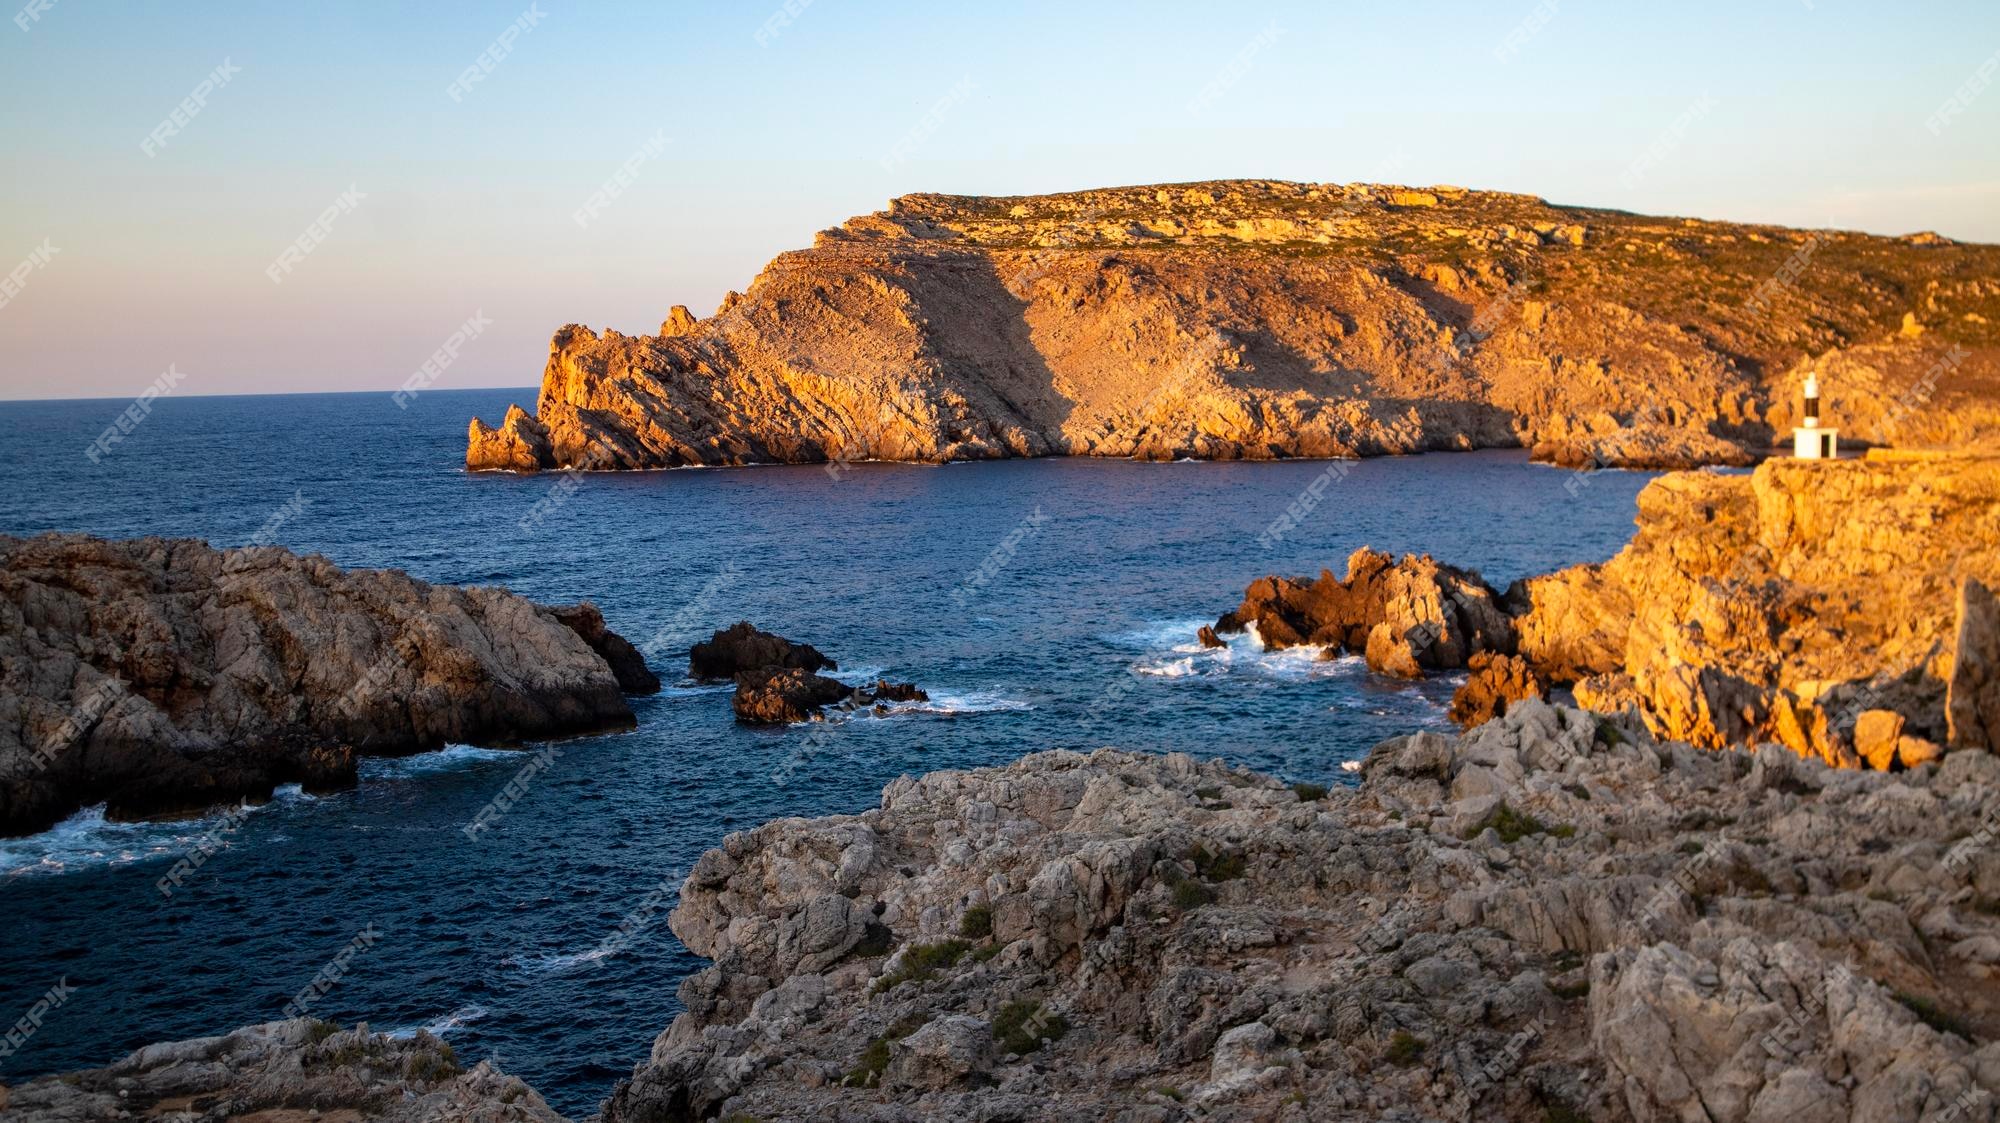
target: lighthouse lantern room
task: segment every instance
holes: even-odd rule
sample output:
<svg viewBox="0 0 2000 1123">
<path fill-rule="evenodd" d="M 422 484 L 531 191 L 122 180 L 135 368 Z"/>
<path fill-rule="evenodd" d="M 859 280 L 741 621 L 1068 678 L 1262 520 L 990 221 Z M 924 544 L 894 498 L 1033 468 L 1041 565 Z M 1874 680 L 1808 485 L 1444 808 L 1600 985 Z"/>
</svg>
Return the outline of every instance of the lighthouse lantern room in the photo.
<svg viewBox="0 0 2000 1123">
<path fill-rule="evenodd" d="M 1799 459 L 1835 459 L 1838 454 L 1837 429 L 1821 427 L 1819 384 L 1815 373 L 1808 372 L 1804 381 L 1803 396 L 1804 415 L 1801 425 L 1794 429 L 1794 456 Z"/>
</svg>

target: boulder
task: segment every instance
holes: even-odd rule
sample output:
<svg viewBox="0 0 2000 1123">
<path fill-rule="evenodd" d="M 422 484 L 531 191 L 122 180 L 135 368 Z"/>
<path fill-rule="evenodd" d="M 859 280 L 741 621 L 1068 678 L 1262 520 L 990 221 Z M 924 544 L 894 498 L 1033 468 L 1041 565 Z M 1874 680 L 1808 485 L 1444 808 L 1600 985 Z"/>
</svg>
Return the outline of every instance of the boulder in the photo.
<svg viewBox="0 0 2000 1123">
<path fill-rule="evenodd" d="M 936 1019 L 894 1044 L 882 1084 L 885 1088 L 907 1092 L 939 1091 L 978 1084 L 995 1066 L 997 1051 L 990 1024 L 982 1019 L 958 1013 Z"/>
<path fill-rule="evenodd" d="M 837 664 L 809 645 L 795 643 L 775 634 L 759 630 L 745 620 L 716 633 L 709 640 L 696 643 L 690 649 L 689 673 L 695 679 L 707 681 L 729 681 L 742 672 L 775 668 L 797 669 L 808 672 L 837 669 Z"/>
<path fill-rule="evenodd" d="M 1515 645 L 1513 626 L 1497 595 L 1476 572 L 1443 565 L 1428 556 L 1405 555 L 1400 561 L 1365 547 L 1350 555 L 1344 580 L 1324 570 L 1318 578 L 1266 577 L 1251 583 L 1240 606 L 1218 619 L 1213 630 L 1218 633 L 1242 632 L 1254 626 L 1264 644 L 1274 648 L 1311 644 L 1364 655 L 1373 670 L 1409 678 L 1427 669 L 1463 668 L 1473 654 L 1484 651 L 1510 652 Z"/>
<path fill-rule="evenodd" d="M 1464 728 L 1470 728 L 1505 714 L 1510 703 L 1545 696 L 1548 686 L 1525 660 L 1519 657 L 1491 652 L 1481 652 L 1472 656 L 1470 663 L 1471 674 L 1454 694 L 1449 713 L 1450 720 Z"/>
<path fill-rule="evenodd" d="M 856 692 L 841 682 L 797 668 L 767 667 L 738 673 L 735 677 L 736 690 L 732 700 L 732 708 L 737 720 L 747 724 L 780 725 L 812 720 L 825 706 L 848 699 Z"/>
</svg>

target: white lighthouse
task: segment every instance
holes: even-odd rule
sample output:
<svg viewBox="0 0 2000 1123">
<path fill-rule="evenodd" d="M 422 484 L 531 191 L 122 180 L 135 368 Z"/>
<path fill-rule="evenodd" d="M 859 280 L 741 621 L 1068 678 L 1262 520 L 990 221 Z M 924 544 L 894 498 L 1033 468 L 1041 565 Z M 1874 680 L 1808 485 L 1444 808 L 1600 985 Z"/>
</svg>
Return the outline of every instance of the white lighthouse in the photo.
<svg viewBox="0 0 2000 1123">
<path fill-rule="evenodd" d="M 1819 386 L 1816 373 L 1807 372 L 1803 389 L 1803 417 L 1801 425 L 1794 429 L 1794 456 L 1799 459 L 1835 459 L 1838 454 L 1837 429 L 1821 427 Z"/>
</svg>

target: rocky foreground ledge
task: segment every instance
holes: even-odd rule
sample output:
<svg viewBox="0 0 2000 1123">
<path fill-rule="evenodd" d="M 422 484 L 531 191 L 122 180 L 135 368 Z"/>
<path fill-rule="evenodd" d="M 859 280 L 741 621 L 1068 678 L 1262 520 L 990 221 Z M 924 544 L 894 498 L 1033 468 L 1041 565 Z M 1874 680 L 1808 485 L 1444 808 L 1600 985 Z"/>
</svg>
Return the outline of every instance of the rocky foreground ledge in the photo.
<svg viewBox="0 0 2000 1123">
<path fill-rule="evenodd" d="M 1043 455 L 1237 459 L 1351 456 L 1518 445 L 1553 463 L 1661 468 L 1748 463 L 1768 453 L 1796 421 L 1798 384 L 1806 368 L 1820 370 L 1846 442 L 1913 447 L 2000 440 L 2000 249 L 1926 235 L 1897 238 L 1648 216 L 1464 188 L 1231 180 L 1014 197 L 911 194 L 819 234 L 811 248 L 781 254 L 705 320 L 675 306 L 654 335 L 568 325 L 554 333 L 534 414 L 514 405 L 496 425 L 471 420 L 465 463 L 474 470 L 617 469 L 769 462 L 962 460 Z"/>
<path fill-rule="evenodd" d="M 10 1123 L 94 1123 L 124 1118 L 185 1122 L 239 1120 L 267 1123 L 358 1123 L 363 1120 L 410 1123 L 563 1123 L 530 1087 L 485 1061 L 465 1071 L 449 1046 L 424 1032 L 404 1040 L 370 1032 L 365 1024 L 344 1032 L 330 1023 L 300 1019 L 244 1028 L 223 1036 L 149 1046 L 106 1068 L 40 1079 L 0 1093 L 0 1121 Z"/>
<path fill-rule="evenodd" d="M 353 784 L 356 755 L 401 755 L 455 743 L 496 744 L 629 726 L 634 717 L 622 694 L 659 689 L 643 658 L 588 604 L 550 609 L 500 589 L 430 585 L 394 570 L 342 570 L 325 559 L 270 547 L 218 550 L 196 540 L 145 539 L 110 541 L 78 535 L 49 535 L 31 539 L 0 537 L 0 836 L 44 829 L 80 807 L 103 801 L 114 818 L 198 811 L 217 803 L 269 796 L 275 783 L 298 782 L 315 791 Z"/>
<path fill-rule="evenodd" d="M 1969 752 L 1898 775 L 1835 770 L 1777 747 L 1715 752 L 1655 740 L 1637 725 L 1531 700 L 1458 739 L 1425 733 L 1388 741 L 1369 753 L 1359 789 L 1325 792 L 1183 755 L 1044 752 L 1000 768 L 898 779 L 866 814 L 777 822 L 731 837 L 697 863 L 670 923 L 689 948 L 715 962 L 681 986 L 686 1011 L 605 1107 L 605 1123 L 718 1118 L 884 1120 L 1573 1120 L 1614 1121 L 1992 1120 L 2000 1073 L 2000 757 Z"/>
</svg>

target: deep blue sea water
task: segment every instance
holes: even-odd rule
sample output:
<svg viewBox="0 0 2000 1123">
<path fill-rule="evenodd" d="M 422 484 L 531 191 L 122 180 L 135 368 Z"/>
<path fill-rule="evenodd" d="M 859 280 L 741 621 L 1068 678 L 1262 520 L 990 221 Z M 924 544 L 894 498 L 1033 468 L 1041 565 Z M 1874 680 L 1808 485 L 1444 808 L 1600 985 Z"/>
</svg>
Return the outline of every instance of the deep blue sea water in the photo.
<svg viewBox="0 0 2000 1123">
<path fill-rule="evenodd" d="M 727 690 L 678 686 L 636 702 L 636 731 L 569 741 L 509 815 L 477 842 L 459 831 L 527 762 L 521 753 L 466 748 L 364 765 L 360 790 L 317 800 L 290 793 L 250 814 L 170 900 L 154 884 L 217 820 L 116 826 L 87 813 L 40 837 L 0 841 L 0 1029 L 64 977 L 76 992 L 0 1069 L 0 1081 L 109 1062 L 138 1046 L 269 1020 L 365 927 L 381 933 L 312 1012 L 350 1024 L 441 1031 L 467 1062 L 496 1054 L 568 1114 L 587 1115 L 677 1014 L 676 985 L 701 964 L 669 932 L 657 892 L 725 834 L 777 817 L 863 811 L 898 774 L 1000 763 L 1036 749 L 1109 745 L 1223 757 L 1296 780 L 1342 783 L 1340 766 L 1386 736 L 1441 724 L 1452 679 L 1410 685 L 1371 677 L 1355 658 L 1319 663 L 1307 653 L 1199 652 L 1193 636 L 1262 573 L 1340 570 L 1355 547 L 1427 552 L 1481 569 L 1494 584 L 1561 565 L 1609 557 L 1628 537 L 1642 473 L 1569 474 L 1499 451 L 1346 464 L 1300 527 L 1269 548 L 1257 538 L 1328 466 L 1325 462 L 1149 464 L 1063 460 L 941 466 L 770 467 L 581 477 L 468 474 L 460 469 L 467 418 L 497 419 L 518 391 L 427 392 L 402 411 L 384 394 L 163 399 L 131 436 L 93 464 L 83 451 L 126 405 L 110 400 L 0 404 L 0 532 L 196 536 L 224 546 L 250 542 L 291 502 L 270 540 L 350 566 L 394 566 L 437 582 L 499 584 L 546 603 L 591 599 L 628 639 L 665 645 L 654 665 L 670 683 L 685 670 L 685 645 L 740 617 L 822 648 L 852 680 L 885 674 L 929 689 L 930 707 L 843 721 L 809 754 L 806 728 L 753 732 L 732 722 Z"/>
</svg>

